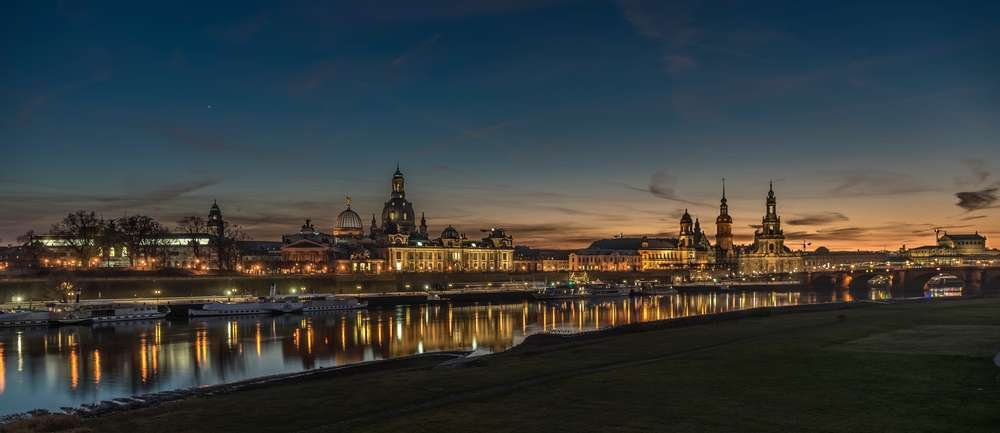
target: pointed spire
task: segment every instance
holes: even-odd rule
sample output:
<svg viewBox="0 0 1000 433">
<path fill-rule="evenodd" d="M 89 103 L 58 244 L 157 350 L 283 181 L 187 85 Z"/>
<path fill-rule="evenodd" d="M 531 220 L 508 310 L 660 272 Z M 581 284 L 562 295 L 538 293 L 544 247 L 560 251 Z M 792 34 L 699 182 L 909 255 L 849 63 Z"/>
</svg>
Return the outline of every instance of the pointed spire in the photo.
<svg viewBox="0 0 1000 433">
<path fill-rule="evenodd" d="M 723 176 L 722 181 L 722 200 L 725 201 L 726 199 L 725 179 Z"/>
<path fill-rule="evenodd" d="M 394 176 L 402 176 L 402 174 L 400 168 L 399 162 L 397 160 L 396 172 L 395 170 Z"/>
</svg>

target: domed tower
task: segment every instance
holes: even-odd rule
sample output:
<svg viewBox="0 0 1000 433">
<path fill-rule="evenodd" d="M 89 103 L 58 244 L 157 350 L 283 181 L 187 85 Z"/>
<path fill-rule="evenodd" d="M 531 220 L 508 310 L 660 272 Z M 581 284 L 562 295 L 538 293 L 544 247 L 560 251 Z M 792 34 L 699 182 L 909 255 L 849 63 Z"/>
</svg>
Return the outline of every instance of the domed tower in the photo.
<svg viewBox="0 0 1000 433">
<path fill-rule="evenodd" d="M 345 198 L 346 208 L 337 216 L 336 225 L 331 232 L 337 237 L 359 238 L 363 236 L 363 226 L 361 218 L 356 212 L 351 209 L 351 199 L 349 196 Z"/>
<path fill-rule="evenodd" d="M 397 232 L 401 234 L 409 234 L 413 232 L 415 228 L 414 213 L 412 205 L 405 197 L 405 179 L 397 164 L 397 168 L 392 179 L 392 188 L 390 199 L 385 203 L 382 213 L 382 223 L 383 229 L 386 233 Z M 393 229 L 391 232 L 390 228 L 390 222 Z"/>
<path fill-rule="evenodd" d="M 461 246 L 462 239 L 460 234 L 453 226 L 449 225 L 443 230 L 441 234 L 440 239 L 442 245 L 448 247 Z"/>
<path fill-rule="evenodd" d="M 222 216 L 221 210 L 217 203 L 217 201 L 213 200 L 213 204 L 210 209 L 208 216 L 207 226 L 211 229 L 212 234 L 220 238 L 224 236 L 225 223 Z"/>
<path fill-rule="evenodd" d="M 420 224 L 419 229 L 419 233 L 420 233 L 425 236 L 428 234 L 428 229 L 426 219 L 424 213 L 422 212 Z"/>
<path fill-rule="evenodd" d="M 719 258 L 726 259 L 732 257 L 733 251 L 732 219 L 728 212 L 728 206 L 725 191 L 725 178 L 722 181 L 722 197 L 720 201 L 720 213 L 716 221 L 716 243 L 719 254 Z"/>
<path fill-rule="evenodd" d="M 680 220 L 680 230 L 678 238 L 678 247 L 689 248 L 694 245 L 694 234 L 692 217 L 689 214 L 687 209 L 686 209 Z"/>
</svg>

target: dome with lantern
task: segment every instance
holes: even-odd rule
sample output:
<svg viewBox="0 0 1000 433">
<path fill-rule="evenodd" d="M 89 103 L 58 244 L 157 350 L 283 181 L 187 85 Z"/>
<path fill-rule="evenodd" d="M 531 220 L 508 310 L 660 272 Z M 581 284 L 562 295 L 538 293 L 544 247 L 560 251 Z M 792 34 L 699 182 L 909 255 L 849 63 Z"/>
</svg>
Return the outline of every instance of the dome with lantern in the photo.
<svg viewBox="0 0 1000 433">
<path fill-rule="evenodd" d="M 355 211 L 351 209 L 351 197 L 346 197 L 346 209 L 341 212 L 337 217 L 336 224 L 332 231 L 335 237 L 359 237 L 363 236 L 363 226 L 361 218 Z"/>
</svg>

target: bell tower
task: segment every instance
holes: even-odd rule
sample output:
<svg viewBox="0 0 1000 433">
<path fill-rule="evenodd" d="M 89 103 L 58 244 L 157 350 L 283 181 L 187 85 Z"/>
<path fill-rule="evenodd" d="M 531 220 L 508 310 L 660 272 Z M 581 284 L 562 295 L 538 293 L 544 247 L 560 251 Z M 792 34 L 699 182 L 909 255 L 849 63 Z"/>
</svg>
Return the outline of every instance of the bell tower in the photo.
<svg viewBox="0 0 1000 433">
<path fill-rule="evenodd" d="M 693 228 L 693 224 L 692 219 L 686 208 L 685 211 L 680 220 L 680 229 L 678 239 L 678 248 L 690 248 L 694 246 L 694 238 L 695 234 Z"/>
<path fill-rule="evenodd" d="M 728 207 L 725 188 L 725 180 L 723 177 L 722 182 L 722 196 L 720 202 L 720 212 L 716 222 L 716 243 L 720 259 L 727 259 L 731 257 L 733 252 L 732 218 L 728 213 Z"/>
</svg>

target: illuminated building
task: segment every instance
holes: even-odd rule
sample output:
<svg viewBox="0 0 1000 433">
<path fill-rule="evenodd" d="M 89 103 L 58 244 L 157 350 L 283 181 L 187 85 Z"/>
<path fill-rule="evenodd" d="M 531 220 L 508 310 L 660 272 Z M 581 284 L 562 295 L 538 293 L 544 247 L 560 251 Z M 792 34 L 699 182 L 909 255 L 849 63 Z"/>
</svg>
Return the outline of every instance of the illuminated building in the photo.
<svg viewBox="0 0 1000 433">
<path fill-rule="evenodd" d="M 722 188 L 722 196 L 720 202 L 720 212 L 716 220 L 716 254 L 717 252 L 716 262 L 720 265 L 725 266 L 729 266 L 735 262 L 735 251 L 733 241 L 732 225 L 733 221 L 728 212 L 728 206 L 725 191 L 725 179 L 723 179 Z"/>
<path fill-rule="evenodd" d="M 739 272 L 746 275 L 799 272 L 803 270 L 803 262 L 801 254 L 793 252 L 784 245 L 785 237 L 780 225 L 780 219 L 776 211 L 776 199 L 773 188 L 773 183 L 771 183 L 766 201 L 766 212 L 760 228 L 755 231 L 753 244 L 742 248 L 737 251 L 737 262 Z"/>
<path fill-rule="evenodd" d="M 925 246 L 909 249 L 903 247 L 903 251 L 913 263 L 926 264 L 961 263 L 979 261 L 990 261 L 1000 259 L 1000 250 L 986 248 L 986 237 L 976 232 L 972 234 L 950 234 L 945 231 L 943 235 L 936 235 L 937 245 Z"/>
</svg>

